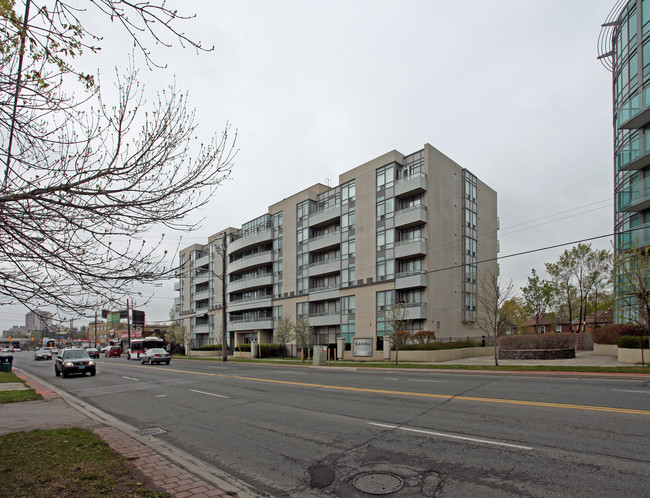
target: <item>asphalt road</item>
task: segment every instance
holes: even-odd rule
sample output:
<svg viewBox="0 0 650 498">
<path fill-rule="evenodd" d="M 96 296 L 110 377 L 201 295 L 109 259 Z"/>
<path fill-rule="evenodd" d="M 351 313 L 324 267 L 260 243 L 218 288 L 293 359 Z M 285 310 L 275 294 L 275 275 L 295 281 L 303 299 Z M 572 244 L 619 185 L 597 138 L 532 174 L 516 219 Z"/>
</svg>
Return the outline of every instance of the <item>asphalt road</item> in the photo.
<svg viewBox="0 0 650 498">
<path fill-rule="evenodd" d="M 650 382 L 643 380 L 553 377 L 422 371 L 309 368 L 179 360 L 175 358 L 169 366 L 150 366 L 120 358 L 100 358 L 97 377 L 55 378 L 52 361 L 35 362 L 31 353 L 17 353 L 13 363 L 138 428 L 166 431 L 157 436 L 273 496 L 368 496 L 394 490 L 393 496 L 650 496 Z"/>
</svg>

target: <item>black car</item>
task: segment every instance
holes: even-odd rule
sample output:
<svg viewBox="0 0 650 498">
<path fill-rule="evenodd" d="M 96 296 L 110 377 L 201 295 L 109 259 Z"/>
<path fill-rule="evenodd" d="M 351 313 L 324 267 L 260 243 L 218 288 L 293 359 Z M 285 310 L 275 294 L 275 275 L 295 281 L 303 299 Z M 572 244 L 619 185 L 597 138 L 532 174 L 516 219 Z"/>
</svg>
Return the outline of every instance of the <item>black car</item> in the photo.
<svg viewBox="0 0 650 498">
<path fill-rule="evenodd" d="M 85 349 L 88 354 L 90 358 L 98 358 L 100 357 L 100 353 L 98 349 L 94 348 L 90 347 L 92 348 L 85 348 Z"/>
<path fill-rule="evenodd" d="M 85 350 L 76 348 L 68 348 L 60 351 L 56 359 L 55 366 L 55 372 L 56 376 L 63 375 L 64 378 L 73 373 L 80 373 L 83 375 L 88 372 L 92 376 L 96 376 L 96 368 L 95 361 L 93 361 Z"/>
<path fill-rule="evenodd" d="M 40 360 L 51 360 L 52 358 L 52 354 L 50 349 L 45 348 L 41 348 L 35 352 L 35 360 L 39 361 Z"/>
</svg>

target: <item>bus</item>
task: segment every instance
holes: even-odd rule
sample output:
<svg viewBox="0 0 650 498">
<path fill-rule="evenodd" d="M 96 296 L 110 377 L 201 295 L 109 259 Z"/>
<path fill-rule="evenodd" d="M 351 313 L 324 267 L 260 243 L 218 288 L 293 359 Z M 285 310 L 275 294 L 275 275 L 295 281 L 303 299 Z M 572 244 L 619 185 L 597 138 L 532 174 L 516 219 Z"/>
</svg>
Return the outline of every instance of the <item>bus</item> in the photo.
<svg viewBox="0 0 650 498">
<path fill-rule="evenodd" d="M 127 360 L 134 358 L 139 359 L 143 353 L 152 348 L 164 348 L 164 340 L 157 337 L 152 336 L 150 337 L 132 339 L 130 347 L 127 351 Z"/>
</svg>

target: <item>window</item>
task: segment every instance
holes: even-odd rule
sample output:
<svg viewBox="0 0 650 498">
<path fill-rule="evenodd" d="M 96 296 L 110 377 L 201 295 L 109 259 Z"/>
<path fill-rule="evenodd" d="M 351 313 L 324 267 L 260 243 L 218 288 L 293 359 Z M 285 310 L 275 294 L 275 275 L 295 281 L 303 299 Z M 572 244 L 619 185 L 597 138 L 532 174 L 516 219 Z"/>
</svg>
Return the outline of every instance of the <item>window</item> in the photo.
<svg viewBox="0 0 650 498">
<path fill-rule="evenodd" d="M 376 170 L 376 185 L 378 191 L 383 189 L 392 187 L 394 183 L 394 174 L 395 166 L 393 162 Z"/>
<path fill-rule="evenodd" d="M 556 333 L 561 333 L 562 331 L 562 326 L 560 325 L 556 325 Z"/>
<path fill-rule="evenodd" d="M 350 208 L 348 213 L 342 214 L 341 219 L 341 223 L 342 231 L 346 231 L 352 228 L 355 228 L 356 217 L 354 208 Z"/>
<path fill-rule="evenodd" d="M 307 317 L 308 315 L 309 303 L 307 302 L 300 302 L 296 304 L 296 308 L 297 316 L 300 317 Z"/>
<path fill-rule="evenodd" d="M 341 242 L 341 251 L 342 259 L 347 259 L 355 256 L 355 250 L 356 242 L 355 237 L 351 237 L 346 241 Z"/>
<path fill-rule="evenodd" d="M 386 229 L 382 227 L 377 229 L 377 251 L 382 251 L 386 249 L 391 249 L 394 245 L 394 229 Z"/>
<path fill-rule="evenodd" d="M 394 290 L 389 290 L 387 291 L 381 291 L 376 293 L 376 297 L 377 311 L 384 311 L 388 309 L 392 309 L 394 306 Z"/>
<path fill-rule="evenodd" d="M 283 213 L 281 210 L 280 212 L 273 215 L 272 220 L 272 224 L 273 228 L 279 228 L 282 226 L 283 218 Z"/>
<path fill-rule="evenodd" d="M 341 297 L 341 314 L 354 314 L 355 310 L 355 295 L 349 296 Z"/>
<path fill-rule="evenodd" d="M 342 279 L 342 286 L 345 287 L 355 284 L 355 265 L 351 264 L 348 268 L 341 271 Z"/>
<path fill-rule="evenodd" d="M 539 328 L 539 333 L 540 333 L 544 334 L 546 330 L 546 327 L 544 325 L 540 325 Z"/>
<path fill-rule="evenodd" d="M 393 216 L 394 208 L 394 199 L 390 198 L 386 199 L 382 196 L 377 199 L 377 219 L 378 221 L 382 220 L 386 218 L 390 218 Z"/>
<path fill-rule="evenodd" d="M 346 343 L 350 344 L 355 335 L 355 319 L 349 319 L 348 324 L 341 324 L 341 337 L 345 338 Z"/>
<path fill-rule="evenodd" d="M 350 180 L 352 181 L 347 182 L 341 186 L 341 194 L 342 204 L 346 204 L 351 201 L 355 201 L 355 180 Z"/>
</svg>

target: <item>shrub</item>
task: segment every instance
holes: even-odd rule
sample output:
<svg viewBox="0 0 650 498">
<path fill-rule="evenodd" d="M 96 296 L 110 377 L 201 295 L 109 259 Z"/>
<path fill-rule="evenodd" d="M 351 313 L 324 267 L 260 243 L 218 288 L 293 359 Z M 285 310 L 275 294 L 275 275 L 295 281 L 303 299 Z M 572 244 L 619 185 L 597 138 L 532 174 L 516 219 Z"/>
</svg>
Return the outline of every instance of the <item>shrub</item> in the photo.
<svg viewBox="0 0 650 498">
<path fill-rule="evenodd" d="M 413 350 L 417 351 L 428 350 L 441 350 L 474 347 L 479 347 L 482 345 L 479 341 L 471 339 L 465 339 L 465 340 L 450 342 L 433 342 L 426 344 L 411 344 L 400 346 L 401 351 Z"/>
<path fill-rule="evenodd" d="M 511 335 L 499 337 L 497 341 L 498 347 L 503 350 L 547 349 L 558 349 L 575 348 L 577 334 L 567 333 L 552 333 L 550 334 L 538 334 L 516 335 Z"/>
<path fill-rule="evenodd" d="M 626 349 L 640 349 L 642 343 L 645 348 L 648 344 L 648 336 L 632 335 L 622 335 L 618 340 L 618 347 Z"/>
<path fill-rule="evenodd" d="M 260 344 L 260 357 L 266 357 L 264 358 L 275 357 L 282 357 L 286 356 L 286 349 L 284 345 L 278 344 Z"/>
<path fill-rule="evenodd" d="M 213 344 L 211 345 L 207 345 L 199 347 L 195 347 L 191 348 L 193 352 L 194 351 L 221 351 L 222 347 L 221 348 L 221 344 Z"/>
<path fill-rule="evenodd" d="M 251 347 L 250 343 L 246 344 L 238 344 L 235 349 L 244 352 L 249 352 L 251 351 Z"/>
<path fill-rule="evenodd" d="M 412 335 L 411 338 L 412 341 L 417 344 L 430 344 L 436 341 L 436 335 L 435 331 L 430 331 L 422 330 Z"/>
<path fill-rule="evenodd" d="M 595 329 L 592 333 L 593 341 L 597 344 L 608 344 L 613 345 L 618 343 L 620 337 L 625 335 L 630 336 L 639 336 L 642 332 L 642 328 L 634 325 L 612 324 Z"/>
</svg>

